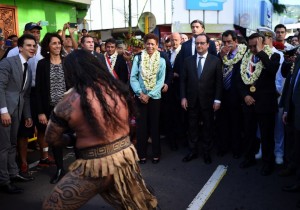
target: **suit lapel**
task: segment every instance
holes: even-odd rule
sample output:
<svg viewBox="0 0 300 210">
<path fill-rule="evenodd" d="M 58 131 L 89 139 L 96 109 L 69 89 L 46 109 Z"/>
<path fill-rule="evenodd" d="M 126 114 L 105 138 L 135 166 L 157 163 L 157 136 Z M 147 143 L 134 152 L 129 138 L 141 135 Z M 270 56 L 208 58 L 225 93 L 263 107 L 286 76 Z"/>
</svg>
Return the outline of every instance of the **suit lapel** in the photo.
<svg viewBox="0 0 300 210">
<path fill-rule="evenodd" d="M 17 55 L 16 57 L 15 55 L 15 60 L 17 69 L 14 69 L 15 73 L 16 71 L 17 77 L 17 79 L 20 81 L 17 81 L 18 87 L 18 88 L 22 90 L 22 89 L 21 85 L 22 87 L 23 75 L 23 70 L 21 61 L 19 57 L 19 55 Z"/>
<path fill-rule="evenodd" d="M 196 54 L 194 55 L 193 56 L 193 62 L 191 63 L 192 67 L 191 69 L 193 69 L 193 73 L 196 78 L 198 78 L 198 74 L 197 63 L 197 54 Z"/>
</svg>

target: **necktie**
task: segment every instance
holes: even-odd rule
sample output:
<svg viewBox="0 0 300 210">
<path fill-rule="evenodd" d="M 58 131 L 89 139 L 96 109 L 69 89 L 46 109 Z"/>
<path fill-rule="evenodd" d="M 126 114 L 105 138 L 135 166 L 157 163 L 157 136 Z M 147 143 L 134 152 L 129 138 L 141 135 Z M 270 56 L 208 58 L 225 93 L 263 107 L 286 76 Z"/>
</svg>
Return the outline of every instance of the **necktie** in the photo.
<svg viewBox="0 0 300 210">
<path fill-rule="evenodd" d="M 231 86 L 231 81 L 232 71 L 227 73 L 227 72 L 229 69 L 227 65 L 224 69 L 224 73 L 225 75 L 223 79 L 224 85 L 224 87 L 227 91 Z M 232 59 L 232 53 L 230 53 L 229 52 L 228 57 L 229 60 Z"/>
<path fill-rule="evenodd" d="M 23 88 L 25 83 L 26 77 L 27 72 L 28 64 L 26 61 L 23 65 L 24 65 L 23 77 L 22 84 L 22 90 Z"/>
<path fill-rule="evenodd" d="M 200 78 L 202 71 L 202 66 L 201 61 L 203 57 L 201 56 L 200 55 L 198 62 L 197 70 L 198 76 L 198 78 Z"/>
</svg>

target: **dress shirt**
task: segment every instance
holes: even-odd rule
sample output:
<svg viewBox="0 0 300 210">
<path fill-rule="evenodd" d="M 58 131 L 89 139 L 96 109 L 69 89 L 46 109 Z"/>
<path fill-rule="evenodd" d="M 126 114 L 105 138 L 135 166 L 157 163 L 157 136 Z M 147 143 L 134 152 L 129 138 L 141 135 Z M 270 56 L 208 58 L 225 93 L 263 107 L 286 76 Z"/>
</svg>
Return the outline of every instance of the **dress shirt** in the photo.
<svg viewBox="0 0 300 210">
<path fill-rule="evenodd" d="M 278 50 L 274 47 L 272 47 L 273 54 L 274 53 L 278 53 L 280 56 L 280 65 L 276 74 L 275 85 L 276 83 L 276 89 L 277 91 L 281 96 L 283 88 L 285 80 L 285 77 L 284 79 L 281 73 L 281 67 L 284 60 L 284 56 L 282 52 Z"/>
<path fill-rule="evenodd" d="M 176 49 L 172 49 L 171 52 L 170 60 L 172 68 L 174 67 L 174 63 L 177 55 L 181 49 L 181 45 L 179 45 Z"/>
<path fill-rule="evenodd" d="M 196 47 L 195 42 L 195 37 L 192 37 L 192 50 L 191 48 L 192 52 L 192 55 L 194 55 L 196 50 L 195 51 Z M 201 63 L 202 63 L 202 62 L 201 61 Z"/>
</svg>

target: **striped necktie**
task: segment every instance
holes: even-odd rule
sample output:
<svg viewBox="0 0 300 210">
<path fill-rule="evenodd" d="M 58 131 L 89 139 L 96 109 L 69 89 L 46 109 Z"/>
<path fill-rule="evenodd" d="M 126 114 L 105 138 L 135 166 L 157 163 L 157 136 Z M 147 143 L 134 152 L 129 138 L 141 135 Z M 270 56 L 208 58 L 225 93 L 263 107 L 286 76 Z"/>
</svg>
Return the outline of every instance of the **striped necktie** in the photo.
<svg viewBox="0 0 300 210">
<path fill-rule="evenodd" d="M 228 90 L 231 86 L 231 82 L 232 72 L 234 71 L 226 72 L 229 71 L 229 69 L 227 65 L 224 69 L 224 73 L 225 77 L 224 75 L 223 80 L 225 90 Z M 229 53 L 228 55 L 228 59 L 231 60 L 232 58 L 232 53 Z"/>
</svg>

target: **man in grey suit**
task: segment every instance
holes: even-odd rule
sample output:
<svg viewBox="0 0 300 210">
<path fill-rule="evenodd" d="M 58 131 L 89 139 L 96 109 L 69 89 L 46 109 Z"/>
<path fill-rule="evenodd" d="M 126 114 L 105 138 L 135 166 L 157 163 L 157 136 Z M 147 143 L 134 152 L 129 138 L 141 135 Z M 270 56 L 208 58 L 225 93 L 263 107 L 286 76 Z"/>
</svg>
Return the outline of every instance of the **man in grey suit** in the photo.
<svg viewBox="0 0 300 210">
<path fill-rule="evenodd" d="M 0 190 L 11 194 L 23 192 L 23 189 L 16 186 L 11 182 L 22 181 L 29 181 L 33 180 L 33 177 L 27 176 L 20 174 L 15 160 L 16 156 L 17 133 L 22 113 L 23 113 L 25 119 L 25 127 L 32 127 L 32 122 L 30 108 L 30 95 L 31 79 L 32 75 L 27 63 L 28 59 L 34 56 L 37 44 L 33 35 L 25 34 L 19 38 L 18 43 L 20 54 L 12 57 L 6 58 L 0 62 L 0 119 L 1 120 L 0 127 Z"/>
</svg>

